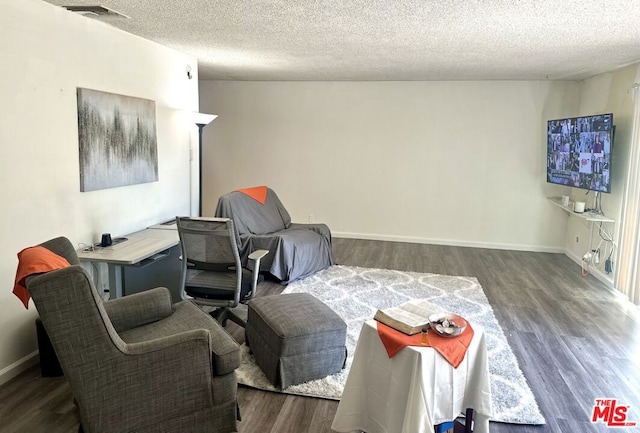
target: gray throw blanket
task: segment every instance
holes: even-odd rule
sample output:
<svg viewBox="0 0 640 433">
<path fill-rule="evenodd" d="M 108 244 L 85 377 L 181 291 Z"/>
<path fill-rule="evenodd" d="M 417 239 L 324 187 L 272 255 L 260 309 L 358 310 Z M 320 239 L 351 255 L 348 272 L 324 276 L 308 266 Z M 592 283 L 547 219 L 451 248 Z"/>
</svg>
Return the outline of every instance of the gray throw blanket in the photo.
<svg viewBox="0 0 640 433">
<path fill-rule="evenodd" d="M 307 276 L 334 264 L 331 243 L 331 232 L 326 224 L 297 224 L 291 222 L 291 217 L 273 190 L 268 189 L 265 205 L 238 190 L 220 197 L 214 216 L 232 219 L 236 228 L 243 266 L 247 265 L 249 253 L 258 249 L 265 249 L 271 252 L 261 261 L 261 270 L 266 270 L 285 284 Z"/>
</svg>

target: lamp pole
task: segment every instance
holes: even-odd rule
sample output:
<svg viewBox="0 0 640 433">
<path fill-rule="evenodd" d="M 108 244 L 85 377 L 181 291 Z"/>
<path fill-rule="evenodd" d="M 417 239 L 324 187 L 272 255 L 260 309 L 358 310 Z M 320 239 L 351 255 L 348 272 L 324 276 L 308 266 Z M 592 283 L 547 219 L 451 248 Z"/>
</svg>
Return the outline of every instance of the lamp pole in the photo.
<svg viewBox="0 0 640 433">
<path fill-rule="evenodd" d="M 199 142 L 199 199 L 198 216 L 202 217 L 202 199 L 203 195 L 202 190 L 202 175 L 203 171 L 202 154 L 203 130 L 206 125 L 207 124 L 197 123 L 195 124 L 198 126 Z"/>
<path fill-rule="evenodd" d="M 199 193 L 198 212 L 198 216 L 202 216 L 202 207 L 203 197 L 202 188 L 203 166 L 202 158 L 203 154 L 203 128 L 207 125 L 217 117 L 217 115 L 208 114 L 202 113 L 194 113 L 195 123 L 198 127 L 199 143 L 198 157 L 199 167 L 199 174 L 198 179 Z"/>
</svg>

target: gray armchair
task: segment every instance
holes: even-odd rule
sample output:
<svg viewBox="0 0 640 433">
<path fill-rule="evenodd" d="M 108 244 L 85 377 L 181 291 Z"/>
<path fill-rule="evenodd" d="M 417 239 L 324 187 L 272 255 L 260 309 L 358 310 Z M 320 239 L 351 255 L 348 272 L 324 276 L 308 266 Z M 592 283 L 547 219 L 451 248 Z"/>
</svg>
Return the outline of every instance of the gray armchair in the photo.
<svg viewBox="0 0 640 433">
<path fill-rule="evenodd" d="M 327 224 L 312 224 L 292 223 L 290 215 L 274 191 L 266 187 L 248 188 L 249 191 L 264 188 L 265 200 L 261 202 L 239 190 L 223 195 L 218 201 L 215 216 L 233 219 L 238 238 L 237 242 L 240 247 L 240 255 L 243 266 L 247 266 L 249 255 L 254 250 L 268 250 L 269 254 L 261 261 L 260 270 L 267 271 L 285 284 L 305 277 L 335 264 L 332 252 L 331 232 Z"/>
<path fill-rule="evenodd" d="M 164 287 L 109 301 L 103 301 L 95 290 L 88 274 L 78 263 L 74 250 L 67 238 L 57 238 L 41 245 L 68 259 L 72 266 L 27 278 L 26 284 L 54 348 L 78 406 L 82 429 L 86 432 L 159 432 L 179 431 L 200 432 L 236 432 L 236 398 L 237 384 L 234 371 L 240 364 L 239 346 L 217 322 L 188 300 L 172 304 L 169 291 Z"/>
</svg>

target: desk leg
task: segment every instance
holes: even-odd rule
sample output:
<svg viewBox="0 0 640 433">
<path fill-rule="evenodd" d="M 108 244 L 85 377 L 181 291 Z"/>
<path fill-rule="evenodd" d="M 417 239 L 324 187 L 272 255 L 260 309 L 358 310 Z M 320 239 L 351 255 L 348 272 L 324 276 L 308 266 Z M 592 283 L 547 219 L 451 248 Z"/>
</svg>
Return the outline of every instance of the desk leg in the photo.
<svg viewBox="0 0 640 433">
<path fill-rule="evenodd" d="M 124 280 L 123 282 L 124 275 L 123 271 L 122 266 L 114 264 L 108 264 L 109 278 L 109 286 L 112 294 L 111 298 L 119 298 L 124 296 Z"/>
</svg>

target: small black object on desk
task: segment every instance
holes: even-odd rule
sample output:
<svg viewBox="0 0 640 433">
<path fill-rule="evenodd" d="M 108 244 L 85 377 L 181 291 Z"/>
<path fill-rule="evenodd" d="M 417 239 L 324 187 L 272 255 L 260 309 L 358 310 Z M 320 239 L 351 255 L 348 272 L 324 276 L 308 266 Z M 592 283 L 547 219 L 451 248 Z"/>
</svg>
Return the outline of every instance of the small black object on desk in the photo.
<svg viewBox="0 0 640 433">
<path fill-rule="evenodd" d="M 103 234 L 102 234 L 100 246 L 105 247 L 112 245 L 112 239 L 110 233 L 105 233 Z"/>
</svg>

